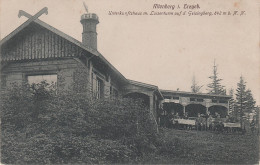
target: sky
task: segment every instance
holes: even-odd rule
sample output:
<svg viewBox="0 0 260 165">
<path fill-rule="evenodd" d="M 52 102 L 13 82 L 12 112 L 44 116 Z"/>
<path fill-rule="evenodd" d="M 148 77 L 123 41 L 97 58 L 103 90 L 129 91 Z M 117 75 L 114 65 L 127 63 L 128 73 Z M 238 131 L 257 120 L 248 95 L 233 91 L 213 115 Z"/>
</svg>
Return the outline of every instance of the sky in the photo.
<svg viewBox="0 0 260 165">
<path fill-rule="evenodd" d="M 0 37 L 1 39 L 7 35 L 28 19 L 24 17 L 18 18 L 18 11 L 23 10 L 33 15 L 44 7 L 48 7 L 48 15 L 43 15 L 38 18 L 81 42 L 82 27 L 80 20 L 80 16 L 86 12 L 83 5 L 84 1 L 88 7 L 88 11 L 97 14 L 100 22 L 97 26 L 98 40 L 98 51 L 126 77 L 126 78 L 150 84 L 156 85 L 161 89 L 189 91 L 192 83 L 193 74 L 199 85 L 203 85 L 202 92 L 207 92 L 207 84 L 211 82 L 208 77 L 212 75 L 214 58 L 218 67 L 219 78 L 223 79 L 221 83 L 226 87 L 227 91 L 231 88 L 236 89 L 241 74 L 247 83 L 247 87 L 251 89 L 258 105 L 260 105 L 260 60 L 259 49 L 260 45 L 259 38 L 259 5 L 256 0 L 249 1 L 243 0 L 198 0 L 194 1 L 178 0 L 133 0 L 129 1 L 125 0 L 100 0 L 98 1 L 92 0 L 0 0 Z M 245 11 L 246 14 L 241 16 L 227 16 L 222 15 L 216 16 L 200 16 L 196 15 L 192 16 L 160 15 L 150 15 L 150 11 L 161 12 L 187 12 L 228 11 Z M 148 15 L 109 15 L 109 11 L 118 12 L 147 12 Z M 154 9 L 153 4 L 161 4 L 174 5 L 175 9 Z M 183 9 L 184 4 L 191 5 L 199 5 L 200 9 Z M 178 4 L 181 9 L 177 9 Z"/>
</svg>

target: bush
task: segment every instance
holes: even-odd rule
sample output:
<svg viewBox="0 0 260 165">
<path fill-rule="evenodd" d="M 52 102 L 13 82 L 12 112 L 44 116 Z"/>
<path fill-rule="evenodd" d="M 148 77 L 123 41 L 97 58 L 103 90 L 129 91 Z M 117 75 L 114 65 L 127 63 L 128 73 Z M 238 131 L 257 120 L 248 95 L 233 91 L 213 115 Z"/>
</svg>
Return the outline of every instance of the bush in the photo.
<svg viewBox="0 0 260 165">
<path fill-rule="evenodd" d="M 154 152 L 156 149 L 153 144 L 156 140 L 155 126 L 150 117 L 150 111 L 143 106 L 139 100 L 123 99 L 124 98 L 113 99 L 91 100 L 87 94 L 72 92 L 59 92 L 58 96 L 54 87 L 50 84 L 44 82 L 30 86 L 26 85 L 19 86 L 15 84 L 8 90 L 2 96 L 1 112 L 2 116 L 1 120 L 2 134 L 2 162 L 15 164 L 34 163 L 32 164 L 53 163 L 128 163 L 147 152 Z"/>
</svg>

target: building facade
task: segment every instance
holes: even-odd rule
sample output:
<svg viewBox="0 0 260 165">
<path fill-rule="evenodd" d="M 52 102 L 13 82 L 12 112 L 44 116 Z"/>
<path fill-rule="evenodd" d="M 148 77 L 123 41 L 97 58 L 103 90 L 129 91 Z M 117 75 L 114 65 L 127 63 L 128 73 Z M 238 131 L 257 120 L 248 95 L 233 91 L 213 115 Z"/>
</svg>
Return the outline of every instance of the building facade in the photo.
<svg viewBox="0 0 260 165">
<path fill-rule="evenodd" d="M 126 97 L 142 98 L 151 112 L 152 116 L 156 119 L 156 110 L 159 106 L 160 102 L 163 98 L 158 87 L 126 79 L 113 65 L 108 62 L 102 54 L 97 51 L 97 37 L 96 26 L 99 22 L 98 15 L 91 13 L 81 15 L 81 23 L 83 27 L 82 42 L 78 41 L 73 38 L 38 19 L 36 19 L 31 22 L 26 22 L 20 26 L 7 36 L 0 41 L 1 57 L 1 89 L 4 90 L 12 85 L 14 82 L 18 84 L 29 83 L 36 83 L 44 80 L 50 83 L 56 83 L 58 91 L 65 90 L 77 90 L 85 92 L 97 99 L 121 96 Z"/>
<path fill-rule="evenodd" d="M 12 85 L 14 82 L 18 84 L 39 82 L 43 80 L 57 84 L 57 90 L 77 90 L 88 93 L 93 97 L 97 99 L 102 98 L 116 97 L 118 96 L 136 98 L 141 98 L 150 110 L 152 116 L 156 122 L 158 122 L 162 103 L 167 103 L 172 104 L 174 110 L 181 112 L 190 111 L 190 114 L 196 114 L 195 110 L 197 106 L 202 106 L 205 108 L 197 108 L 206 113 L 208 111 L 220 111 L 218 110 L 211 110 L 211 107 L 220 106 L 228 109 L 228 96 L 216 96 L 204 94 L 194 94 L 186 92 L 177 92 L 161 90 L 156 86 L 127 79 L 110 63 L 106 59 L 97 49 L 97 34 L 96 27 L 99 22 L 98 16 L 93 13 L 82 14 L 80 21 L 83 27 L 82 38 L 82 43 L 38 19 L 29 22 L 27 21 L 16 29 L 11 33 L 0 41 L 1 65 L 1 90 L 4 90 Z M 214 102 L 215 98 L 218 102 Z M 196 105 L 191 107 L 189 105 Z"/>
<path fill-rule="evenodd" d="M 223 95 L 219 95 L 200 93 L 195 93 L 179 91 L 163 90 L 161 90 L 162 95 L 164 96 L 163 105 L 165 111 L 168 111 L 168 113 L 178 113 L 181 117 L 186 111 L 190 117 L 195 117 L 199 114 L 198 113 L 206 115 L 207 114 L 211 114 L 209 115 L 215 116 L 215 112 L 219 114 L 221 118 L 225 118 L 229 113 L 229 101 L 231 98 L 231 96 Z"/>
</svg>

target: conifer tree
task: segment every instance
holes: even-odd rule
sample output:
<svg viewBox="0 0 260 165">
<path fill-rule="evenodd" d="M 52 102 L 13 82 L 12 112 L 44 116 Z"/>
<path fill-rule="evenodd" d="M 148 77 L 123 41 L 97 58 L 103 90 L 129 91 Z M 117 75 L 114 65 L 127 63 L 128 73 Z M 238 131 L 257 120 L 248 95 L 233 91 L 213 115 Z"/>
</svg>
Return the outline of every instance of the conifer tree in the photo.
<svg viewBox="0 0 260 165">
<path fill-rule="evenodd" d="M 236 107 L 235 112 L 236 110 L 236 114 L 237 118 L 239 116 L 240 121 L 241 125 L 242 128 L 242 118 L 244 114 L 244 112 L 246 108 L 246 101 L 247 103 L 246 98 L 247 100 L 246 91 L 246 83 L 243 78 L 241 75 L 239 83 L 237 83 L 236 96 Z"/>
<path fill-rule="evenodd" d="M 221 85 L 220 81 L 221 83 L 222 79 L 218 78 L 217 65 L 216 67 L 215 61 L 214 59 L 213 74 L 213 75 L 209 77 L 212 81 L 209 85 L 208 83 L 208 89 L 210 94 L 222 95 L 226 95 L 226 90 L 225 90 L 223 85 Z"/>
<path fill-rule="evenodd" d="M 234 90 L 232 87 L 229 91 L 229 96 L 230 94 L 231 98 L 229 101 L 229 109 L 230 113 L 234 116 L 235 114 L 234 113 L 235 103 L 234 94 Z"/>
<path fill-rule="evenodd" d="M 256 103 L 253 97 L 252 93 L 250 89 L 247 89 L 246 92 L 246 107 L 245 111 L 249 113 L 253 112 L 252 111 L 255 107 L 255 103 Z"/>
<path fill-rule="evenodd" d="M 191 88 L 191 92 L 194 93 L 199 93 L 201 89 L 203 86 L 204 85 L 201 86 L 197 84 L 196 80 L 194 75 L 193 75 Z"/>
<path fill-rule="evenodd" d="M 238 117 L 239 115 L 241 120 L 245 112 L 247 113 L 251 113 L 254 108 L 255 110 L 255 103 L 256 103 L 253 97 L 252 93 L 250 89 L 246 89 L 246 82 L 245 82 L 243 77 L 241 75 L 239 83 L 237 83 L 236 104 L 236 113 Z"/>
</svg>

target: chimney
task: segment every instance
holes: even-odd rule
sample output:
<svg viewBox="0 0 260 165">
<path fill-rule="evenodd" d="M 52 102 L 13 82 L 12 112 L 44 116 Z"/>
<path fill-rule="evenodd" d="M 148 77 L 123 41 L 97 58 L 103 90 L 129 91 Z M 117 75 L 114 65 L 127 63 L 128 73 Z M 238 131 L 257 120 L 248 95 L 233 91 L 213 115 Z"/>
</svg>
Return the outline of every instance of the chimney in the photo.
<svg viewBox="0 0 260 165">
<path fill-rule="evenodd" d="M 80 21 L 83 26 L 82 40 L 82 44 L 85 46 L 91 47 L 92 49 L 97 50 L 97 37 L 96 26 L 99 22 L 98 16 L 96 14 L 92 13 L 86 13 L 88 14 L 83 14 L 81 17 L 81 21 Z"/>
</svg>

